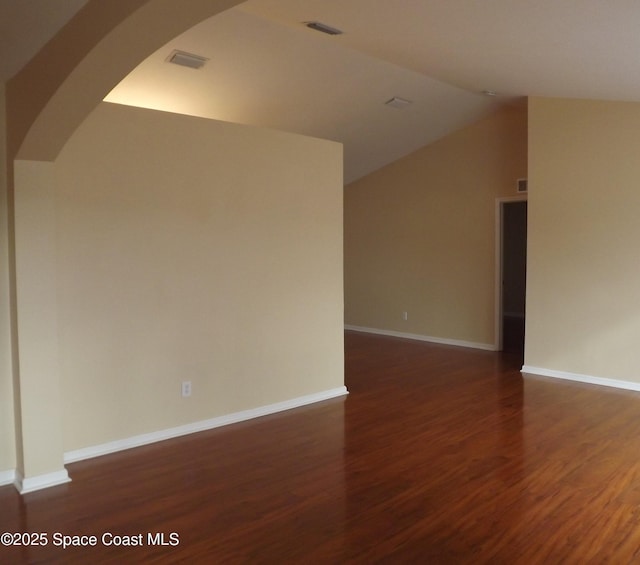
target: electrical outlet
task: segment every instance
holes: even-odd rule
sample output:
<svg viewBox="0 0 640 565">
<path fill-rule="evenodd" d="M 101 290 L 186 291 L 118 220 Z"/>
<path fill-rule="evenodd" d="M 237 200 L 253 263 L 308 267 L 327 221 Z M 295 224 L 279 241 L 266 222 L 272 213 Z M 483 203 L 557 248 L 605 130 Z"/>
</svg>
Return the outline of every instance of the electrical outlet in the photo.
<svg viewBox="0 0 640 565">
<path fill-rule="evenodd" d="M 407 311 L 404 311 L 402 314 L 402 319 L 405 321 L 407 321 L 408 317 L 408 315 Z"/>
<path fill-rule="evenodd" d="M 192 387 L 191 381 L 183 381 L 182 384 L 182 397 L 191 397 Z"/>
</svg>

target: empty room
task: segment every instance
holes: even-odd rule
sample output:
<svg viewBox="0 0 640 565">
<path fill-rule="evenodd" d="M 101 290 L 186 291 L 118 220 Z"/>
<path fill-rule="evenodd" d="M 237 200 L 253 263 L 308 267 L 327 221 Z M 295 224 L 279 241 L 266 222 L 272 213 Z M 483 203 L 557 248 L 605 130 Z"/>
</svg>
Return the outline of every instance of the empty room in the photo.
<svg viewBox="0 0 640 565">
<path fill-rule="evenodd" d="M 640 9 L 631 2 L 476 2 L 328 0 L 56 0 L 0 4 L 0 563 L 152 562 L 157 563 L 630 563 L 640 558 L 640 402 L 638 282 L 640 97 L 637 27 Z"/>
</svg>

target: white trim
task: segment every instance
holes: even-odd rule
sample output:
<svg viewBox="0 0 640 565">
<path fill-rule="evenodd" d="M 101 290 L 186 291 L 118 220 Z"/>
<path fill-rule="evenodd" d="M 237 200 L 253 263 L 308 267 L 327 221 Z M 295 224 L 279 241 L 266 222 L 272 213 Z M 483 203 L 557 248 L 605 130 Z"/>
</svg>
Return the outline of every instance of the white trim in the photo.
<svg viewBox="0 0 640 565">
<path fill-rule="evenodd" d="M 526 376 L 526 374 L 535 375 L 553 378 L 573 381 L 628 390 L 636 391 L 640 391 L 640 382 L 626 381 L 587 375 L 568 372 L 548 369 L 524 365 L 520 371 Z"/>
<path fill-rule="evenodd" d="M 16 479 L 16 471 L 12 469 L 10 470 L 0 471 L 0 487 L 12 484 L 14 484 Z"/>
<path fill-rule="evenodd" d="M 502 320 L 503 307 L 502 300 L 502 255 L 503 247 L 502 243 L 503 233 L 503 204 L 513 202 L 528 201 L 528 196 L 525 192 L 515 196 L 501 197 L 496 198 L 495 211 L 495 260 L 494 299 L 494 351 L 500 351 L 503 349 Z"/>
<path fill-rule="evenodd" d="M 64 462 L 69 463 L 145 445 L 177 437 L 211 429 L 255 418 L 342 396 L 348 394 L 346 387 L 342 386 L 337 388 L 281 402 L 184 425 L 176 427 L 131 437 L 64 453 Z"/>
<path fill-rule="evenodd" d="M 492 351 L 496 350 L 494 344 L 490 344 L 443 338 L 403 332 L 373 328 L 349 325 L 345 325 L 345 330 L 376 334 L 428 342 L 432 343 L 477 349 Z"/>
<path fill-rule="evenodd" d="M 19 493 L 23 494 L 67 483 L 71 481 L 66 469 L 62 469 L 62 470 L 32 477 L 23 477 L 19 471 L 15 472 L 15 479 L 14 484 Z"/>
</svg>

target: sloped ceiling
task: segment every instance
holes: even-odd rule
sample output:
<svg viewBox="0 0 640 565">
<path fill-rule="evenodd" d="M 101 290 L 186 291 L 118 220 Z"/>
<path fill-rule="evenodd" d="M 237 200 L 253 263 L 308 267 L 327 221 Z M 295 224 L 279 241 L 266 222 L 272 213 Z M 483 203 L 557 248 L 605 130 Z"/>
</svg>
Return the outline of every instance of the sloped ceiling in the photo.
<svg viewBox="0 0 640 565">
<path fill-rule="evenodd" d="M 640 101 L 640 6 L 636 0 L 481 0 L 251 0 L 198 25 L 150 56 L 106 98 L 111 101 L 280 129 L 341 141 L 345 148 L 345 182 L 349 182 L 484 116 L 499 106 L 532 95 L 541 96 Z M 40 38 L 48 36 L 85 1 L 77 0 L 0 0 L 0 34 L 5 78 L 29 58 L 19 53 L 32 51 Z M 209 57 L 208 65 L 197 71 L 169 64 L 164 61 L 174 48 Z M 343 30 L 343 35 L 331 37 L 305 28 L 305 21 L 320 21 Z M 413 101 L 403 110 L 386 107 L 384 102 L 395 95 Z M 481 95 L 482 90 L 497 91 L 495 99 Z"/>
<path fill-rule="evenodd" d="M 340 38 L 344 45 L 403 67 L 474 92 L 491 89 L 504 96 L 541 96 L 621 100 L 640 100 L 640 59 L 637 55 L 640 48 L 640 4 L 634 0 L 377 0 L 254 0 L 242 5 L 253 13 L 293 26 L 306 19 L 326 20 L 349 32 Z"/>
<path fill-rule="evenodd" d="M 290 26 L 238 9 L 233 9 L 199 24 L 174 40 L 151 56 L 135 70 L 107 97 L 107 101 L 273 128 L 339 141 L 344 144 L 345 181 L 349 182 L 475 120 L 489 111 L 496 102 L 480 94 L 467 91 L 343 45 L 340 37 L 329 37 L 300 25 Z M 195 53 L 210 59 L 203 69 L 197 70 L 168 64 L 165 59 L 175 49 Z M 403 110 L 384 106 L 385 102 L 396 95 L 413 102 Z"/>
</svg>

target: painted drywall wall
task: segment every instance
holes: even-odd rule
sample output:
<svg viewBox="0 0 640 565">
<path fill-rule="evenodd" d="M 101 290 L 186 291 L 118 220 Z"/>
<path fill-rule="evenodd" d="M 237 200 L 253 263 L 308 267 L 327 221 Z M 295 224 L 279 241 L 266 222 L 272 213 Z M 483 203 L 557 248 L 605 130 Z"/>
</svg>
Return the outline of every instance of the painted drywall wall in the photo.
<svg viewBox="0 0 640 565">
<path fill-rule="evenodd" d="M 9 233 L 8 216 L 7 169 L 6 156 L 7 152 L 6 141 L 6 116 L 5 89 L 4 85 L 0 83 L 0 474 L 6 471 L 12 471 L 16 467 L 15 444 L 13 382 L 11 359 L 10 296 L 9 279 L 9 245 L 8 241 Z"/>
<path fill-rule="evenodd" d="M 529 103 L 529 243 L 527 290 L 526 366 L 598 377 L 640 382 L 638 367 L 638 344 L 640 340 L 640 295 L 638 291 L 640 264 L 638 257 L 640 194 L 638 187 L 640 168 L 637 149 L 640 144 L 640 104 L 633 103 L 532 98 Z"/>
<path fill-rule="evenodd" d="M 60 402 L 56 284 L 55 241 L 49 234 L 55 234 L 55 190 L 52 163 L 15 160 L 14 164 L 15 192 L 14 204 L 15 264 L 17 325 L 16 339 L 19 346 L 16 361 L 19 366 L 19 394 L 14 405 L 20 416 L 15 422 L 20 433 L 16 447 L 18 456 L 17 473 L 29 481 L 34 475 L 46 475 L 59 472 L 67 474 L 63 469 Z"/>
<path fill-rule="evenodd" d="M 342 145 L 297 135 L 104 103 L 78 129 L 56 160 L 57 264 L 59 346 L 65 452 L 266 405 L 343 386 L 342 195 Z M 181 398 L 181 381 L 192 382 L 192 397 Z"/>
<path fill-rule="evenodd" d="M 418 151 L 350 185 L 345 188 L 345 320 L 347 325 L 395 331 L 490 346 L 494 344 L 495 225 L 496 197 L 516 195 L 516 178 L 527 176 L 527 134 L 526 107 L 518 106 L 505 108 L 476 123 Z M 407 312 L 407 321 L 403 320 L 402 312 Z"/>
<path fill-rule="evenodd" d="M 178 4 L 170 0 L 133 0 L 127 3 L 108 3 L 92 0 L 6 85 L 6 105 L 9 194 L 15 195 L 15 203 L 10 212 L 10 245 L 13 286 L 11 295 L 13 363 L 14 368 L 16 483 L 19 490 L 26 491 L 66 481 L 68 476 L 62 465 L 62 431 L 59 374 L 56 268 L 52 251 L 56 244 L 53 162 L 71 135 L 114 85 L 147 55 L 172 37 L 204 19 L 237 4 L 239 0 L 186 0 Z M 141 40 L 139 29 L 149 30 Z"/>
</svg>

